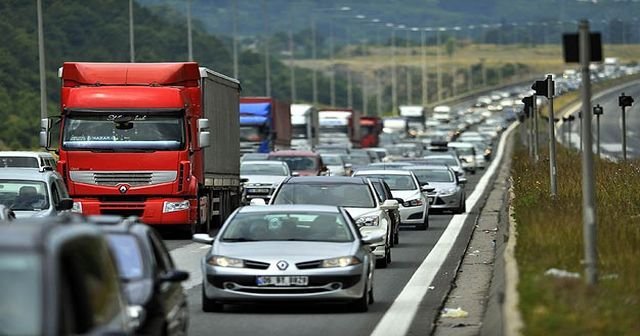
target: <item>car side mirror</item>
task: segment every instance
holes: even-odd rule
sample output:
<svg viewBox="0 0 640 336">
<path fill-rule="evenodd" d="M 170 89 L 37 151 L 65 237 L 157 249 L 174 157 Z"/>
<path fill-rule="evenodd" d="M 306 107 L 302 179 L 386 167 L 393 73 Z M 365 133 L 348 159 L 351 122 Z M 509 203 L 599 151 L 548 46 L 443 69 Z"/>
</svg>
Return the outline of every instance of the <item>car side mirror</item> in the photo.
<svg viewBox="0 0 640 336">
<path fill-rule="evenodd" d="M 208 234 L 194 234 L 192 237 L 192 241 L 199 243 L 208 245 L 212 245 L 215 239 L 215 237 L 213 237 Z"/>
<path fill-rule="evenodd" d="M 299 172 L 292 172 L 291 175 L 292 176 L 296 177 L 301 175 L 300 174 Z"/>
<path fill-rule="evenodd" d="M 162 282 L 180 282 L 185 281 L 189 279 L 189 273 L 185 271 L 179 270 L 173 270 L 168 272 L 167 272 L 159 276 L 159 280 Z"/>
<path fill-rule="evenodd" d="M 264 199 L 260 198 L 254 198 L 250 200 L 250 205 L 254 205 L 262 206 L 266 205 L 266 201 Z"/>
<path fill-rule="evenodd" d="M 435 191 L 435 187 L 428 185 L 424 185 L 421 187 L 421 191 L 426 192 L 431 192 Z"/>
<path fill-rule="evenodd" d="M 55 205 L 55 209 L 58 211 L 71 210 L 73 207 L 74 201 L 70 198 L 63 198 Z"/>
<path fill-rule="evenodd" d="M 399 207 L 399 203 L 397 200 L 393 199 L 388 199 L 383 202 L 383 204 L 379 207 L 384 210 L 389 210 L 396 209 Z"/>
<path fill-rule="evenodd" d="M 461 176 L 458 180 L 458 184 L 459 184 L 463 185 L 467 183 L 469 181 L 466 178 L 462 177 Z"/>
<path fill-rule="evenodd" d="M 386 236 L 386 232 L 373 232 L 363 236 L 361 240 L 363 242 L 362 243 L 370 245 L 379 243 L 384 241 L 384 237 Z"/>
</svg>

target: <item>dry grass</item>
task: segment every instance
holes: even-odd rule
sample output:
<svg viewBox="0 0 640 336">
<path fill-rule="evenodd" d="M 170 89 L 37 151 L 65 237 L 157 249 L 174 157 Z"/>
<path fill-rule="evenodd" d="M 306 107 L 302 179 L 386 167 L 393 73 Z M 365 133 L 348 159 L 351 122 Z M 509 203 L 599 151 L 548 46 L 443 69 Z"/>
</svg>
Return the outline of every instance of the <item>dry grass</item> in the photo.
<svg viewBox="0 0 640 336">
<path fill-rule="evenodd" d="M 588 288 L 583 280 L 569 279 L 558 279 L 543 275 L 548 268 L 558 268 L 579 273 L 583 272 L 582 205 L 580 154 L 574 151 L 558 146 L 558 197 L 552 201 L 549 196 L 548 153 L 541 152 L 542 160 L 536 165 L 528 159 L 527 149 L 521 146 L 516 150 L 513 160 L 513 177 L 515 217 L 518 223 L 518 243 L 516 251 L 520 273 L 519 291 L 521 298 L 520 306 L 525 320 L 524 335 L 636 335 L 640 333 L 640 253 L 640 161 L 618 163 L 596 160 L 598 244 L 598 267 L 602 278 L 595 288 Z"/>
</svg>

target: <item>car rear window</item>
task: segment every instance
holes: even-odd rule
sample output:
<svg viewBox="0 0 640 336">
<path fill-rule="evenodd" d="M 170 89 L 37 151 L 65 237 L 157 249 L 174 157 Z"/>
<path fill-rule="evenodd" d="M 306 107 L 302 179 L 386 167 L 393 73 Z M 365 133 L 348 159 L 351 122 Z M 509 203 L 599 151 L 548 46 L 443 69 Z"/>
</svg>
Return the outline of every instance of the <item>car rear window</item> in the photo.
<svg viewBox="0 0 640 336">
<path fill-rule="evenodd" d="M 0 167 L 9 168 L 39 168 L 39 164 L 37 158 L 31 157 L 0 157 Z"/>
</svg>

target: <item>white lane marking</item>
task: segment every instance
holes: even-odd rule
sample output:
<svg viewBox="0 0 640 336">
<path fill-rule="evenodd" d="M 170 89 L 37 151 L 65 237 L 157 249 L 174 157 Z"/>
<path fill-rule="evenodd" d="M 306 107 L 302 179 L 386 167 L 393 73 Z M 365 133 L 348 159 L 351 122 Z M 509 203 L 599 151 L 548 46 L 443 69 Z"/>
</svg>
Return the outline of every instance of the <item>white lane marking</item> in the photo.
<svg viewBox="0 0 640 336">
<path fill-rule="evenodd" d="M 371 336 L 405 335 L 414 319 L 420 303 L 427 292 L 430 285 L 449 254 L 467 218 L 468 213 L 458 215 L 454 215 L 444 232 L 432 250 L 426 257 L 372 332 Z M 472 209 L 480 199 L 490 180 L 496 172 L 503 155 L 507 137 L 520 124 L 514 123 L 502 135 L 496 157 L 476 186 L 473 192 L 467 200 L 467 208 Z"/>
<path fill-rule="evenodd" d="M 191 243 L 182 247 L 169 251 L 173 259 L 177 269 L 183 270 L 189 272 L 190 276 L 188 280 L 182 283 L 183 287 L 187 290 L 201 284 L 202 280 L 201 261 L 203 257 L 211 246 L 197 243 Z"/>
</svg>

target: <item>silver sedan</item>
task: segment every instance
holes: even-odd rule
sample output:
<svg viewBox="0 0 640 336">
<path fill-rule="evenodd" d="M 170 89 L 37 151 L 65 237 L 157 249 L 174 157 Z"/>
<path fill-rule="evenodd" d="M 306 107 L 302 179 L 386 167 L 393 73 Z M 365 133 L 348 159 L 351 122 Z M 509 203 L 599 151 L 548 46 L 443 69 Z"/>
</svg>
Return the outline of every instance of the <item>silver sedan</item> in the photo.
<svg viewBox="0 0 640 336">
<path fill-rule="evenodd" d="M 252 206 L 239 208 L 227 220 L 215 238 L 204 234 L 193 235 L 194 241 L 213 245 L 202 261 L 203 278 L 202 309 L 206 312 L 223 310 L 225 303 L 268 301 L 339 301 L 349 303 L 353 311 L 367 311 L 369 302 L 373 302 L 373 274 L 375 267 L 375 258 L 371 253 L 369 245 L 383 240 L 383 234 L 373 234 L 362 237 L 344 209 L 333 206 L 301 205 L 276 205 L 272 206 Z"/>
<path fill-rule="evenodd" d="M 426 193 L 429 200 L 431 210 L 450 210 L 456 213 L 462 213 L 466 212 L 466 196 L 464 186 L 467 182 L 466 178 L 457 176 L 451 167 L 443 166 L 417 165 L 403 168 L 413 172 L 422 185 L 427 183 L 436 189 Z"/>
</svg>

